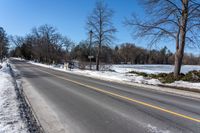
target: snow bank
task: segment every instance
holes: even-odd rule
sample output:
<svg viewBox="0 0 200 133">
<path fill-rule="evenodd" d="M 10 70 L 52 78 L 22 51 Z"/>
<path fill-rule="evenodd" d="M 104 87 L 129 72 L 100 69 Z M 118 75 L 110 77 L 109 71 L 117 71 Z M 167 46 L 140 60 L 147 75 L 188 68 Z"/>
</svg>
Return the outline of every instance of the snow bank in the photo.
<svg viewBox="0 0 200 133">
<path fill-rule="evenodd" d="M 0 70 L 0 132 L 3 133 L 7 132 L 12 133 L 26 133 L 27 131 L 26 127 L 20 116 L 19 107 L 19 103 L 18 103 L 14 85 L 12 81 L 14 81 L 13 80 L 10 74 L 10 70 L 6 63 L 4 63 L 3 62 L 2 67 Z"/>
<path fill-rule="evenodd" d="M 66 72 L 71 73 L 78 74 L 90 77 L 106 80 L 118 82 L 131 82 L 143 84 L 156 85 L 161 85 L 162 83 L 157 79 L 144 78 L 143 76 L 139 76 L 135 74 L 128 73 L 128 72 L 133 71 L 149 73 L 157 74 L 162 72 L 163 73 L 169 73 L 173 71 L 173 66 L 171 65 L 114 65 L 110 67 L 110 70 L 114 70 L 112 71 L 96 71 L 84 70 L 76 69 L 68 70 L 64 70 L 63 67 L 58 67 L 51 65 L 47 65 L 39 63 L 34 63 L 36 62 L 29 61 L 29 63 L 40 66 Z M 175 82 L 170 84 L 166 84 L 172 87 L 174 86 L 177 87 L 185 87 L 193 89 L 200 89 L 200 83 L 194 83 L 182 81 L 177 81 Z M 200 70 L 200 66 L 189 65 L 186 65 L 182 66 L 182 73 L 186 73 L 192 70 Z"/>
<path fill-rule="evenodd" d="M 52 65 L 47 65 L 39 63 L 34 63 L 36 62 L 29 61 L 29 63 L 40 66 L 53 69 L 56 70 L 62 71 L 66 72 L 71 73 L 82 75 L 90 77 L 98 78 L 99 79 L 112 81 L 123 82 L 123 81 L 128 82 L 133 82 L 137 83 L 150 84 L 154 85 L 161 84 L 159 80 L 155 79 L 146 79 L 141 76 L 135 75 L 137 74 L 120 73 L 113 71 L 97 71 L 85 70 L 75 69 L 69 70 L 65 70 L 61 67 L 55 67 Z"/>
<path fill-rule="evenodd" d="M 184 81 L 176 81 L 173 83 L 169 84 L 169 86 L 183 87 L 185 88 L 198 89 L 200 90 L 200 83 L 192 83 Z"/>
</svg>

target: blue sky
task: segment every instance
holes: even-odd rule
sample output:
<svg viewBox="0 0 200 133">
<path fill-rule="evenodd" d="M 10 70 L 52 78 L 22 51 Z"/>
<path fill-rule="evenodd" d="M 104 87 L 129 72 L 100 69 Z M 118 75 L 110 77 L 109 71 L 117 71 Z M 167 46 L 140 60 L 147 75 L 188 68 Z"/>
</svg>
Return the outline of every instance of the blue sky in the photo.
<svg viewBox="0 0 200 133">
<path fill-rule="evenodd" d="M 23 36 L 30 32 L 33 27 L 38 26 L 45 24 L 48 24 L 56 27 L 60 33 L 67 36 L 76 42 L 87 39 L 88 35 L 86 29 L 85 30 L 86 24 L 87 16 L 91 13 L 95 5 L 96 0 L 0 0 L 1 4 L 0 5 L 0 26 L 4 28 L 9 35 L 18 35 Z M 117 29 L 116 38 L 115 44 L 119 44 L 125 42 L 131 42 L 136 44 L 147 49 L 147 45 L 143 41 L 139 40 L 134 40 L 131 36 L 131 31 L 126 27 L 122 23 L 125 17 L 129 17 L 133 12 L 141 14 L 143 13 L 143 10 L 139 4 L 134 0 L 104 0 L 110 8 L 114 10 L 114 15 L 113 19 L 114 25 Z M 163 41 L 161 45 L 157 47 L 162 47 L 163 45 L 167 45 L 171 51 L 174 51 L 175 47 L 173 43 L 171 44 L 165 44 Z M 198 54 L 200 50 L 191 49 L 187 49 L 186 52 L 192 52 Z"/>
</svg>

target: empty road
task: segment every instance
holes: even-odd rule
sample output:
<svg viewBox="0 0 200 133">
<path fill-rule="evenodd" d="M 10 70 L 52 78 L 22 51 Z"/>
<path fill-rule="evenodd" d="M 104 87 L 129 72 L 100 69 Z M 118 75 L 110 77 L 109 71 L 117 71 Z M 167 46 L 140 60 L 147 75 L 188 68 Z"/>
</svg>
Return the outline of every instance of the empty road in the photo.
<svg viewBox="0 0 200 133">
<path fill-rule="evenodd" d="M 67 130 L 73 133 L 149 133 L 200 133 L 200 100 L 198 99 L 186 98 L 182 96 L 175 95 L 151 90 L 147 88 L 141 88 L 117 83 L 109 82 L 73 74 L 57 71 L 51 69 L 33 65 L 25 62 L 26 61 L 11 60 L 11 61 L 21 73 L 21 76 L 29 82 L 30 82 L 34 89 L 42 95 L 48 102 L 57 115 L 60 122 L 64 125 L 66 125 Z"/>
</svg>

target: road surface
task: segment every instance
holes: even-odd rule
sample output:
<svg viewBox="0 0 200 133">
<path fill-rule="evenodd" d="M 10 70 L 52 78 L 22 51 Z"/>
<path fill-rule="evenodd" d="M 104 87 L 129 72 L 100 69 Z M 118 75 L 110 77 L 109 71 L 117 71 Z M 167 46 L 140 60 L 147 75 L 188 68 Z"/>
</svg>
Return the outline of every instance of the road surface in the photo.
<svg viewBox="0 0 200 133">
<path fill-rule="evenodd" d="M 12 60 L 12 62 L 21 73 L 22 77 L 26 79 L 34 88 L 38 92 L 43 95 L 57 115 L 60 122 L 67 126 L 69 131 L 73 133 L 147 133 L 145 132 L 160 133 L 200 133 L 200 100 L 198 99 L 186 98 L 182 96 L 155 91 L 148 89 L 142 88 L 116 83 L 104 81 L 78 75 L 57 71 L 51 69 L 33 65 L 25 62 L 25 61 Z"/>
</svg>

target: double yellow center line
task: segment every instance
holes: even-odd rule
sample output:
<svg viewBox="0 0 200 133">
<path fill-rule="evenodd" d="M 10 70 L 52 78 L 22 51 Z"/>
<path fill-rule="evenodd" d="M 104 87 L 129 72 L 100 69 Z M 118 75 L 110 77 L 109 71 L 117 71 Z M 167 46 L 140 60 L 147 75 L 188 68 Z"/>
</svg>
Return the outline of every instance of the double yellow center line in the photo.
<svg viewBox="0 0 200 133">
<path fill-rule="evenodd" d="M 175 116 L 176 116 L 190 120 L 196 122 L 200 123 L 200 119 L 198 119 L 182 114 L 166 109 L 163 108 L 158 106 L 154 105 L 148 103 L 133 99 L 134 98 L 131 98 L 118 94 L 108 91 L 98 88 L 93 86 L 78 82 L 74 80 L 69 79 L 53 74 L 46 71 L 45 71 L 38 69 L 38 70 L 48 74 L 56 77 L 60 79 L 62 79 L 66 81 L 73 82 L 71 83 L 77 84 L 96 91 L 99 92 L 110 95 L 116 97 L 129 101 L 136 103 L 140 105 L 141 105 L 152 108 L 156 110 L 158 110 L 166 113 L 171 114 Z"/>
</svg>

